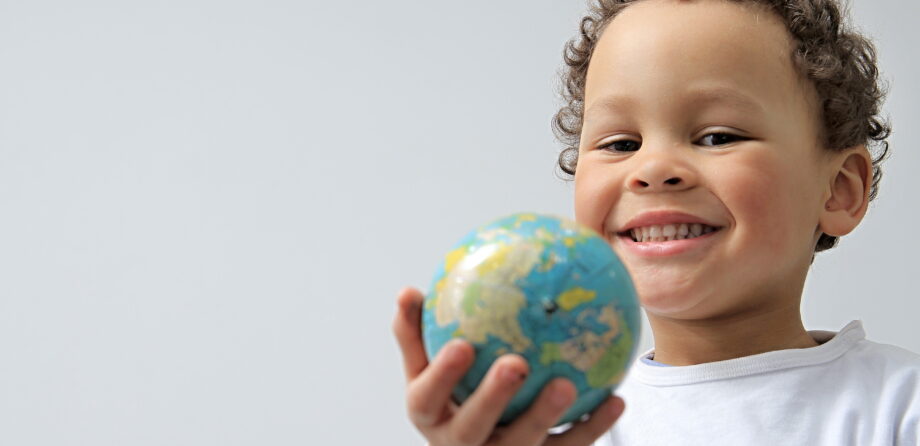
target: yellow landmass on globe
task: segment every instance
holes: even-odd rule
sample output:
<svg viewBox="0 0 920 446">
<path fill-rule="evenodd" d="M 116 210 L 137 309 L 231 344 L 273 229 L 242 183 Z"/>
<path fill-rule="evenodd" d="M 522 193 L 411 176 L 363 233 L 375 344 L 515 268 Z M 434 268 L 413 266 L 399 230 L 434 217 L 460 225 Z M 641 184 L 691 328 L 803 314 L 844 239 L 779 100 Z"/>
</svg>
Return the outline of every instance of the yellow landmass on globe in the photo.
<svg viewBox="0 0 920 446">
<path fill-rule="evenodd" d="M 550 270 L 554 267 L 562 260 L 555 252 L 551 252 L 546 260 L 542 262 L 542 264 L 538 267 L 538 271 L 542 273 L 548 272 Z"/>
<path fill-rule="evenodd" d="M 446 283 L 446 279 L 449 274 L 466 255 L 470 247 L 466 244 L 451 251 L 445 256 L 444 270 L 443 278 L 435 284 L 434 290 L 435 292 L 435 299 L 427 300 L 425 307 L 429 310 L 437 306 L 437 299 Z"/>
<path fill-rule="evenodd" d="M 532 222 L 537 221 L 537 215 L 529 213 L 519 214 L 517 218 L 515 219 L 514 228 L 520 228 L 524 222 Z"/>
<path fill-rule="evenodd" d="M 567 290 L 559 295 L 556 300 L 560 307 L 568 312 L 581 304 L 594 300 L 596 296 L 596 291 L 586 289 L 579 287 L 574 287 L 568 290 Z"/>
<path fill-rule="evenodd" d="M 469 248 L 468 246 L 464 245 L 450 252 L 446 255 L 445 262 L 445 273 L 451 272 L 456 265 L 466 254 Z"/>
<path fill-rule="evenodd" d="M 553 362 L 559 361 L 563 360 L 563 355 L 562 357 L 560 343 L 553 343 L 547 342 L 542 344 L 541 349 L 541 355 L 539 360 L 541 364 L 547 365 Z"/>
</svg>

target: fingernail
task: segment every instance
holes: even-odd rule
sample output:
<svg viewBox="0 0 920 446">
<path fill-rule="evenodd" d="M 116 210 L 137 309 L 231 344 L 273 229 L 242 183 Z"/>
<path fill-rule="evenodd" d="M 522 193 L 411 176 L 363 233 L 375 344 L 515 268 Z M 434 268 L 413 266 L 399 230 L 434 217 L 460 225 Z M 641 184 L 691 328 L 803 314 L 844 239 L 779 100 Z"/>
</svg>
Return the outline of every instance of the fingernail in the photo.
<svg viewBox="0 0 920 446">
<path fill-rule="evenodd" d="M 515 370 L 511 367 L 503 367 L 500 371 L 500 378 L 504 381 L 510 384 L 515 384 L 522 381 L 526 378 L 526 374 L 520 372 Z"/>
</svg>

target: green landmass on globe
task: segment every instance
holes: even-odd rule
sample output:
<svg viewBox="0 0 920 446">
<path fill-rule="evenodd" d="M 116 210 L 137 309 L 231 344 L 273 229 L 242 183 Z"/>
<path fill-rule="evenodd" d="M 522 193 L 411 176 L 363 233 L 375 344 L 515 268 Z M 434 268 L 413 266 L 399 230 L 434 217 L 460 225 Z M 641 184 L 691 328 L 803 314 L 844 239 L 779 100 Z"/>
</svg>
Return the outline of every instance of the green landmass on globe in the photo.
<svg viewBox="0 0 920 446">
<path fill-rule="evenodd" d="M 634 288 L 627 271 L 605 240 L 590 229 L 568 219 L 523 212 L 506 217 L 471 231 L 445 257 L 438 268 L 424 303 L 422 325 L 426 352 L 431 359 L 450 339 L 461 338 L 474 345 L 476 357 L 473 365 L 453 391 L 454 399 L 460 404 L 470 396 L 495 360 L 505 353 L 518 353 L 528 362 L 531 372 L 502 415 L 499 423 L 507 424 L 527 409 L 544 385 L 555 377 L 565 377 L 575 385 L 579 397 L 557 424 L 575 421 L 601 404 L 622 380 L 634 357 L 640 331 L 639 310 Z"/>
</svg>

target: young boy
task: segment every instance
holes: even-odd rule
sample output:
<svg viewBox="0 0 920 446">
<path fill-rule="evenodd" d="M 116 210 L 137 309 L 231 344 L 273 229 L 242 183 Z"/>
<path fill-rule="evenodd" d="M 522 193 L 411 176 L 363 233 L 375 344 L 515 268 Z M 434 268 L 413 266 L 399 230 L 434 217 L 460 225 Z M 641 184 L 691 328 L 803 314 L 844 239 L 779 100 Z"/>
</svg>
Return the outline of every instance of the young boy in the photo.
<svg viewBox="0 0 920 446">
<path fill-rule="evenodd" d="M 473 361 L 471 345 L 454 340 L 429 365 L 423 349 L 419 329 L 421 293 L 413 289 L 402 290 L 394 330 L 402 351 L 408 381 L 407 402 L 410 419 L 432 445 L 597 445 L 676 444 L 914 445 L 920 443 L 920 357 L 905 350 L 868 341 L 858 320 L 837 332 L 805 331 L 800 314 L 801 291 L 815 252 L 828 248 L 859 224 L 875 191 L 880 173 L 866 145 L 885 142 L 889 129 L 878 117 L 881 95 L 872 44 L 841 26 L 838 8 L 832 0 L 601 0 L 582 23 L 582 36 L 567 47 L 565 80 L 567 105 L 556 115 L 556 129 L 569 148 L 560 155 L 560 167 L 574 175 L 576 219 L 605 236 L 630 271 L 654 333 L 655 348 L 637 361 L 615 396 L 563 434 L 546 432 L 574 399 L 574 387 L 562 378 L 548 384 L 529 411 L 507 427 L 494 428 L 496 421 L 528 370 L 519 356 L 507 355 L 498 360 L 476 393 L 460 407 L 450 403 L 450 390 Z"/>
</svg>

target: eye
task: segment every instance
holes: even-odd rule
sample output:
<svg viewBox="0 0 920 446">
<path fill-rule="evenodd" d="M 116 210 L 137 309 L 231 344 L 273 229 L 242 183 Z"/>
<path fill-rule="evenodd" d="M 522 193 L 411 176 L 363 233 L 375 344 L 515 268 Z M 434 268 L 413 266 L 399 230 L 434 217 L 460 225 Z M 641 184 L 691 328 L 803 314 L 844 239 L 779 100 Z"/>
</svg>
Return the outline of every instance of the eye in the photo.
<svg viewBox="0 0 920 446">
<path fill-rule="evenodd" d="M 632 140 L 617 140 L 599 146 L 598 149 L 611 151 L 614 152 L 633 152 L 638 151 L 641 146 L 641 142 Z"/>
<path fill-rule="evenodd" d="M 718 146 L 728 144 L 733 142 L 746 140 L 749 138 L 727 133 L 711 133 L 704 136 L 698 140 L 697 144 L 708 146 Z"/>
</svg>

